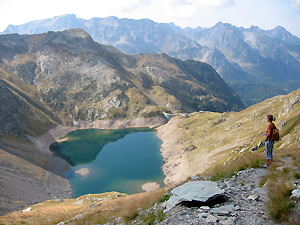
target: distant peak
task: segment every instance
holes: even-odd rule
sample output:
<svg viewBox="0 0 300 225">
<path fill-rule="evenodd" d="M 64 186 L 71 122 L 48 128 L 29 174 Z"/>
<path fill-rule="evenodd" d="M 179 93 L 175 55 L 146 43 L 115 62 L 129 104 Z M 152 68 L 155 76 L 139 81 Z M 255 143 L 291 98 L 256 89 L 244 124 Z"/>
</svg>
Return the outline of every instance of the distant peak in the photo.
<svg viewBox="0 0 300 225">
<path fill-rule="evenodd" d="M 109 16 L 104 19 L 118 20 L 119 20 L 119 18 L 115 16 Z"/>
<path fill-rule="evenodd" d="M 261 29 L 257 26 L 252 25 L 249 29 L 251 31 L 261 31 Z"/>
<path fill-rule="evenodd" d="M 277 26 L 273 29 L 271 30 L 275 31 L 287 31 L 284 27 L 280 26 Z"/>
<path fill-rule="evenodd" d="M 60 15 L 53 18 L 77 18 L 75 14 L 65 14 L 61 15 Z"/>
<path fill-rule="evenodd" d="M 233 28 L 234 26 L 228 23 L 224 23 L 220 21 L 213 27 L 220 28 L 228 28 L 226 29 L 230 28 Z"/>
</svg>

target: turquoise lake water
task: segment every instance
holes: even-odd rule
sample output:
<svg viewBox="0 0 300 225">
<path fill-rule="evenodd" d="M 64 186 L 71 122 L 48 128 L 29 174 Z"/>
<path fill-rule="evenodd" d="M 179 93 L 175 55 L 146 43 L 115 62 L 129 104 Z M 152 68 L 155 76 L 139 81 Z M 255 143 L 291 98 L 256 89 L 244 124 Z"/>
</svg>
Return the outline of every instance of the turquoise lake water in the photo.
<svg viewBox="0 0 300 225">
<path fill-rule="evenodd" d="M 65 174 L 70 183 L 74 197 L 90 193 L 100 193 L 112 191 L 116 191 L 128 194 L 138 193 L 143 191 L 141 187 L 144 184 L 150 182 L 157 182 L 164 187 L 163 179 L 165 178 L 161 168 L 163 165 L 163 159 L 160 152 L 161 140 L 156 136 L 156 132 L 152 132 L 147 128 L 135 128 L 133 129 L 107 130 L 94 129 L 78 130 L 70 133 L 66 136 L 69 140 L 59 143 L 55 143 L 50 146 L 50 150 L 70 163 L 74 167 Z M 83 176 L 75 172 L 83 168 L 89 169 L 89 176 Z"/>
</svg>

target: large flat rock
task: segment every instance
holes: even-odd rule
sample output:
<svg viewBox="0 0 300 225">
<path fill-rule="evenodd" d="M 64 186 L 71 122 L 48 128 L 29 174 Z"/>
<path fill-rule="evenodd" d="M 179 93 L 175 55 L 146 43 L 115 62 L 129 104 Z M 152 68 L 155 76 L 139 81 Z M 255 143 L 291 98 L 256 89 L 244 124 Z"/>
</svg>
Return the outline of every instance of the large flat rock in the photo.
<svg viewBox="0 0 300 225">
<path fill-rule="evenodd" d="M 190 181 L 192 182 L 188 182 L 181 186 L 177 187 L 171 191 L 172 196 L 170 198 L 165 204 L 166 208 L 166 211 L 168 211 L 173 207 L 182 202 L 194 202 L 196 201 L 204 204 L 204 203 L 215 200 L 216 199 L 224 195 L 224 190 L 222 190 L 218 187 L 216 182 L 208 181 Z"/>
</svg>

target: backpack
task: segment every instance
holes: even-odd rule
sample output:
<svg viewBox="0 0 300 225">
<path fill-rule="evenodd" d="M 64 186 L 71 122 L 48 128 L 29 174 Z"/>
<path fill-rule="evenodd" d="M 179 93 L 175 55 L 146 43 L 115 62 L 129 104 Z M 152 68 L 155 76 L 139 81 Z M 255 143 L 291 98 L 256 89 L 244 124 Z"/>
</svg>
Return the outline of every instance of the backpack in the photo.
<svg viewBox="0 0 300 225">
<path fill-rule="evenodd" d="M 277 141 L 279 140 L 279 133 L 277 128 L 275 127 L 272 131 L 271 139 Z"/>
</svg>

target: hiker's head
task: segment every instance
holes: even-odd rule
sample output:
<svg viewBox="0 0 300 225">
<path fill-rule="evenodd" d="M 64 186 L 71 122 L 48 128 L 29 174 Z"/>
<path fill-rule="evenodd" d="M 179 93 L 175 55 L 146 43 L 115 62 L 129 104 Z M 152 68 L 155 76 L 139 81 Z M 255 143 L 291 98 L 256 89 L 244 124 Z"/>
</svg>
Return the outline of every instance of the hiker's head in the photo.
<svg viewBox="0 0 300 225">
<path fill-rule="evenodd" d="M 269 120 L 270 122 L 275 121 L 276 118 L 271 115 L 267 115 L 268 122 Z"/>
</svg>

